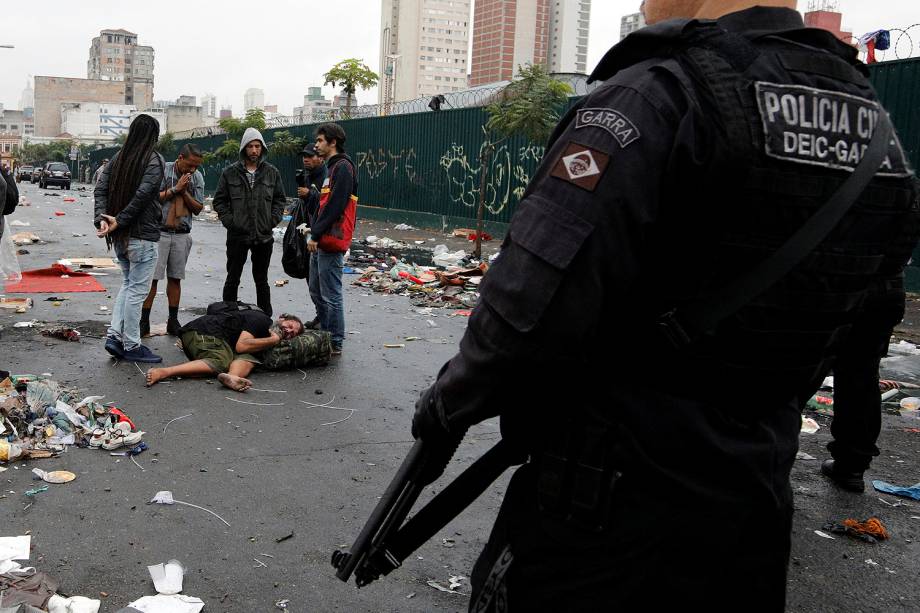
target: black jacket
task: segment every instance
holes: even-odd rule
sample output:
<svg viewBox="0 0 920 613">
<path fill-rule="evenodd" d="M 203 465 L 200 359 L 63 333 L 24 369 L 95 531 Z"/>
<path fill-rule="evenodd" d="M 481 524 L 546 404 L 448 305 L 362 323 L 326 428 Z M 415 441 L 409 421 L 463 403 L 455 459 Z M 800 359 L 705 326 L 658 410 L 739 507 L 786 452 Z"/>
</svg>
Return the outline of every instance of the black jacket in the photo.
<svg viewBox="0 0 920 613">
<path fill-rule="evenodd" d="M 318 242 L 344 214 L 348 202 L 352 195 L 357 193 L 357 182 L 356 169 L 352 160 L 344 153 L 340 153 L 327 160 L 330 195 L 325 207 L 321 213 L 317 212 L 316 218 L 312 220 L 311 231 L 311 238 Z"/>
<path fill-rule="evenodd" d="M 309 188 L 308 196 L 299 198 L 304 205 L 305 219 L 308 225 L 312 225 L 315 219 L 318 209 L 320 196 L 319 191 L 322 187 L 328 175 L 328 170 L 325 164 L 321 165 L 308 172 L 306 176 L 306 183 L 305 187 Z"/>
<path fill-rule="evenodd" d="M 154 153 L 148 161 L 140 184 L 131 200 L 116 217 L 119 228 L 118 235 L 127 230 L 129 237 L 154 242 L 159 242 L 162 210 L 158 195 L 159 189 L 164 176 L 165 160 L 159 153 Z M 94 190 L 95 204 L 95 215 L 94 224 L 98 228 L 108 205 L 110 173 L 120 152 L 105 167 Z"/>
<path fill-rule="evenodd" d="M 250 188 L 244 163 L 239 161 L 226 168 L 221 175 L 213 200 L 213 206 L 221 222 L 228 231 L 228 238 L 234 238 L 250 244 L 265 243 L 273 240 L 272 229 L 281 221 L 286 200 L 280 173 L 275 166 L 260 159 L 252 188 Z"/>
<path fill-rule="evenodd" d="M 5 223 L 4 216 L 13 213 L 18 204 L 19 198 L 18 188 L 15 182 L 12 172 L 5 172 L 0 168 L 0 174 L 2 174 L 2 180 L 0 180 L 0 203 L 2 203 L 3 209 L 0 215 L 0 238 L 3 235 Z"/>
</svg>

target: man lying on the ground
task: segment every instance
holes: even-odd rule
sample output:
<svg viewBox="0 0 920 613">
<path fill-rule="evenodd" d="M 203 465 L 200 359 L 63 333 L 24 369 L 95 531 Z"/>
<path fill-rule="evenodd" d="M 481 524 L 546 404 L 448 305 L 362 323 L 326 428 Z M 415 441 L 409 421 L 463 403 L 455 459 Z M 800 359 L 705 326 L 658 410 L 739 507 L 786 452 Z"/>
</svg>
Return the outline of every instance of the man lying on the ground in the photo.
<svg viewBox="0 0 920 613">
<path fill-rule="evenodd" d="M 179 331 L 183 349 L 190 361 L 179 365 L 160 368 L 151 368 L 146 374 L 147 386 L 151 386 L 166 378 L 175 376 L 200 377 L 215 376 L 227 388 L 241 392 L 250 388 L 253 384 L 246 378 L 261 361 L 256 355 L 277 345 L 283 339 L 290 339 L 302 333 L 304 329 L 302 321 L 296 316 L 284 314 L 279 317 L 277 323 L 280 334 L 272 331 L 272 318 L 259 309 L 243 303 L 221 302 L 209 305 L 207 314 L 189 322 Z"/>
</svg>

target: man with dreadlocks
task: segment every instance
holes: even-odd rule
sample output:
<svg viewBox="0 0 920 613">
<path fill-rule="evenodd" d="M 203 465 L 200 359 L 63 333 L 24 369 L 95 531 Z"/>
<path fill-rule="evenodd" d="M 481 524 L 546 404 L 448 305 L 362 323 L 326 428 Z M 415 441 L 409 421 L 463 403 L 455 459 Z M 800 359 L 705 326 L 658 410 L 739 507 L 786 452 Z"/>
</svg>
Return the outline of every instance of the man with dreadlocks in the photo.
<svg viewBox="0 0 920 613">
<path fill-rule="evenodd" d="M 164 175 L 165 161 L 162 156 L 154 151 L 159 135 L 159 123 L 149 115 L 141 114 L 131 124 L 125 144 L 105 167 L 95 188 L 95 224 L 100 238 L 104 237 L 108 246 L 114 250 L 123 273 L 123 283 L 116 299 L 104 347 L 114 357 L 136 362 L 159 363 L 163 359 L 141 344 L 140 323 L 142 305 L 149 290 L 158 255 L 158 245 L 162 210 L 158 193 Z"/>
</svg>

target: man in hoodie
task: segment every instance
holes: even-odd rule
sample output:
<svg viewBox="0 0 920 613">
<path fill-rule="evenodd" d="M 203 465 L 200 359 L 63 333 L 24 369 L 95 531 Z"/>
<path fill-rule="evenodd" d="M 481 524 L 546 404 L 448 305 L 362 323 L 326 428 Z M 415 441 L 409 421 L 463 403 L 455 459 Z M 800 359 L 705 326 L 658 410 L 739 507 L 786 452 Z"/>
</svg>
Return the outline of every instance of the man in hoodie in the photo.
<svg viewBox="0 0 920 613">
<path fill-rule="evenodd" d="M 356 220 L 357 191 L 357 177 L 355 165 L 345 153 L 345 131 L 335 123 L 320 124 L 316 131 L 315 142 L 315 151 L 326 160 L 328 175 L 322 185 L 317 213 L 312 221 L 307 247 L 311 254 L 309 285 L 311 297 L 318 310 L 320 328 L 332 334 L 332 355 L 341 354 L 344 337 L 344 311 L 342 287 L 342 276 L 345 253 L 349 248 Z"/>
<path fill-rule="evenodd" d="M 270 316 L 272 312 L 268 272 L 273 245 L 272 229 L 282 220 L 285 197 L 280 173 L 276 167 L 264 161 L 266 146 L 261 133 L 253 128 L 248 128 L 242 138 L 240 148 L 240 160 L 227 168 L 222 173 L 213 200 L 213 206 L 221 222 L 227 230 L 227 275 L 223 290 L 223 301 L 237 301 L 240 281 L 247 254 L 251 252 L 253 282 L 256 287 L 256 300 L 260 309 Z"/>
</svg>

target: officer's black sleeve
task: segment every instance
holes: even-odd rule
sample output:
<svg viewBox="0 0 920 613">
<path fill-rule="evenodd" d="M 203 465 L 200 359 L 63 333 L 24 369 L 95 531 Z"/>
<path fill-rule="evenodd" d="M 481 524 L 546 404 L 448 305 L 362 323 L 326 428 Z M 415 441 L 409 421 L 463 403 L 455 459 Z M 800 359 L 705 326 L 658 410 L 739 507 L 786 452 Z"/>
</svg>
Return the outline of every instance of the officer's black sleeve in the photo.
<svg viewBox="0 0 920 613">
<path fill-rule="evenodd" d="M 568 124 L 556 132 L 556 137 L 516 211 L 500 256 L 481 284 L 481 299 L 471 318 L 457 355 L 443 368 L 433 389 L 427 395 L 439 422 L 449 432 L 459 432 L 483 419 L 516 409 L 515 391 L 551 382 L 554 362 L 580 359 L 594 340 L 605 316 L 605 307 L 627 294 L 640 271 L 642 239 L 659 214 L 661 189 L 668 179 L 668 168 L 684 145 L 678 141 L 691 130 L 689 110 L 667 97 L 621 85 L 608 85 L 589 96 L 578 111 L 567 115 Z"/>
</svg>

